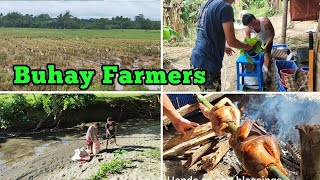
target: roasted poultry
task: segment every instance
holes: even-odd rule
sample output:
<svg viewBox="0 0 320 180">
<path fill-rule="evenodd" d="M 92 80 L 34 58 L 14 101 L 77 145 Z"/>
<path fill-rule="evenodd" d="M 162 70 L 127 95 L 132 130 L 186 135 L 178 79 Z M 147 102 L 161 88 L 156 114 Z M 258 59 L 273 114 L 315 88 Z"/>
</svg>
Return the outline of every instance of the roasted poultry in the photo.
<svg viewBox="0 0 320 180">
<path fill-rule="evenodd" d="M 237 157 L 245 170 L 250 176 L 264 178 L 268 177 L 268 172 L 267 167 L 270 165 L 276 165 L 283 174 L 287 175 L 286 171 L 283 167 L 280 160 L 280 150 L 277 142 L 275 138 L 270 135 L 263 135 L 254 130 L 252 121 L 246 120 L 243 125 L 239 127 L 235 133 L 233 133 L 229 141 L 230 145 L 233 149 Z"/>
<path fill-rule="evenodd" d="M 216 104 L 214 106 L 211 111 L 202 111 L 206 117 L 210 117 L 210 122 L 211 120 L 213 130 L 215 131 L 217 135 L 222 135 L 224 130 L 228 127 L 228 122 L 233 122 L 237 125 L 239 125 L 240 121 L 240 111 L 228 98 L 224 98 L 221 100 Z M 204 110 L 205 109 L 207 109 L 202 105 L 200 105 L 200 108 Z M 229 106 L 226 105 L 229 104 Z"/>
<path fill-rule="evenodd" d="M 280 150 L 276 140 L 271 136 L 263 132 L 262 128 L 253 128 L 253 121 L 245 121 L 243 125 L 238 128 L 232 135 L 229 141 L 230 144 L 243 167 L 248 174 L 253 177 L 268 177 L 268 171 L 267 169 L 268 165 L 274 165 L 278 167 L 281 172 L 287 175 L 286 171 L 283 167 L 280 160 Z M 240 110 L 236 107 L 233 104 L 228 98 L 225 98 L 220 101 L 209 111 L 205 106 L 201 104 L 200 108 L 205 116 L 211 121 L 213 129 L 218 135 L 222 135 L 221 131 L 225 130 L 228 126 L 227 122 L 233 122 L 239 127 L 240 115 Z M 227 103 L 231 106 L 226 106 Z"/>
</svg>

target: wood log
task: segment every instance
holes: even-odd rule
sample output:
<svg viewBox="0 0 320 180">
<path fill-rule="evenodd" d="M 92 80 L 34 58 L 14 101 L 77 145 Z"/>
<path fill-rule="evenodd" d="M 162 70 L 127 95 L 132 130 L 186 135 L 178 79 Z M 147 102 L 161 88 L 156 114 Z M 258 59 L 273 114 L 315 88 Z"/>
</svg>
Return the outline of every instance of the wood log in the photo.
<svg viewBox="0 0 320 180">
<path fill-rule="evenodd" d="M 180 115 L 183 116 L 194 111 L 194 110 L 198 109 L 198 103 L 193 103 L 195 104 L 188 104 L 182 107 L 177 110 Z M 223 96 L 222 94 L 216 94 L 210 93 L 204 96 L 204 98 L 208 100 L 210 102 L 219 98 Z M 166 126 L 170 124 L 171 123 L 170 118 L 169 120 L 167 116 L 163 116 L 163 126 Z"/>
<path fill-rule="evenodd" d="M 300 164 L 301 164 L 301 152 L 299 150 L 292 141 L 289 140 L 287 145 L 286 143 L 286 146 L 287 150 L 291 153 L 296 161 Z"/>
<path fill-rule="evenodd" d="M 212 144 L 212 142 L 210 142 L 202 146 L 193 153 L 192 156 L 190 156 L 187 162 L 183 165 L 184 167 L 184 168 L 188 169 L 194 165 L 201 157 L 202 156 L 208 151 Z"/>
<path fill-rule="evenodd" d="M 187 141 L 200 135 L 206 135 L 212 133 L 213 133 L 212 127 L 210 122 L 207 123 L 202 125 L 194 128 L 187 131 L 185 136 L 181 136 L 179 135 L 172 138 L 168 141 L 165 144 L 163 148 L 164 151 L 169 149 L 183 142 Z"/>
<path fill-rule="evenodd" d="M 170 149 L 163 152 L 163 159 L 168 159 L 176 156 L 181 155 L 187 150 L 193 147 L 201 144 L 205 144 L 209 142 L 209 139 L 215 136 L 215 133 L 211 133 L 206 135 L 197 137 L 190 140 L 182 143 Z"/>
<path fill-rule="evenodd" d="M 219 142 L 215 147 L 216 150 L 213 152 L 207 155 L 202 157 L 201 159 L 202 165 L 202 170 L 204 170 L 208 172 L 211 170 L 213 170 L 215 167 L 220 161 L 223 157 L 228 151 L 230 148 L 229 141 L 227 140 L 225 141 Z"/>
<path fill-rule="evenodd" d="M 183 155 L 185 158 L 188 158 L 192 156 L 192 154 L 194 154 L 196 150 L 198 150 L 201 146 L 202 145 L 197 145 L 199 146 L 196 146 L 186 151 L 185 152 Z"/>
<path fill-rule="evenodd" d="M 283 163 L 288 165 L 289 166 L 298 170 L 300 169 L 300 166 L 297 164 L 293 162 L 292 162 L 284 157 L 281 157 L 281 162 L 283 162 Z"/>
<path fill-rule="evenodd" d="M 302 180 L 311 180 L 320 179 L 320 129 L 320 125 L 299 125 L 295 127 L 299 130 L 301 146 L 301 175 Z"/>
</svg>

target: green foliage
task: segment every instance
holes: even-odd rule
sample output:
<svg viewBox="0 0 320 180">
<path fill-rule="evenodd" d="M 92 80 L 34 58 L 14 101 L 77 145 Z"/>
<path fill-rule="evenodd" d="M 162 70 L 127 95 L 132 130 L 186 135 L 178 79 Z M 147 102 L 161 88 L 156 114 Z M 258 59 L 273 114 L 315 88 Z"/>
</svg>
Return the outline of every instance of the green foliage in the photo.
<svg viewBox="0 0 320 180">
<path fill-rule="evenodd" d="M 121 149 L 117 149 L 119 150 L 114 151 L 114 156 L 121 156 L 128 153 L 128 151 Z"/>
<path fill-rule="evenodd" d="M 9 101 L 0 101 L 0 129 L 14 129 L 18 126 L 23 130 L 31 124 L 34 123 L 34 119 L 37 114 L 32 116 L 31 115 L 31 111 L 29 111 L 33 108 L 39 108 L 38 103 L 37 103 L 33 105 L 29 103 L 26 99 L 24 95 L 20 94 L 16 94 L 11 97 Z"/>
<path fill-rule="evenodd" d="M 147 150 L 142 153 L 142 155 L 149 157 L 150 159 L 159 160 L 160 160 L 161 154 L 160 150 L 159 148 L 155 148 L 157 149 Z"/>
<path fill-rule="evenodd" d="M 91 175 L 90 179 L 93 180 L 98 180 L 106 178 L 106 177 L 108 173 L 110 174 L 121 173 L 122 170 L 128 167 L 131 163 L 131 161 L 130 160 L 126 160 L 121 157 L 124 154 L 119 154 L 120 152 L 122 153 L 126 153 L 125 149 L 121 151 L 118 151 L 114 156 L 111 161 L 103 163 L 100 164 L 98 172 L 95 174 Z"/>
<path fill-rule="evenodd" d="M 113 29 L 108 31 L 99 29 L 91 30 L 78 29 L 72 30 L 68 29 L 64 30 L 56 29 L 47 29 L 25 28 L 0 28 L 0 36 L 2 37 L 23 38 L 27 37 L 36 39 L 40 38 L 57 39 L 71 39 L 73 40 L 78 38 L 85 39 L 89 43 L 93 45 L 97 45 L 98 41 L 97 42 L 97 38 L 107 38 L 124 39 L 153 40 L 160 40 L 160 31 L 157 30 L 147 31 L 135 29 L 127 29 L 117 30 Z M 112 41 L 107 41 L 107 45 L 117 46 L 111 42 Z M 99 45 L 106 45 L 104 44 L 98 44 Z M 95 41 L 91 41 L 92 38 Z"/>
<path fill-rule="evenodd" d="M 262 8 L 268 5 L 267 0 L 242 0 L 243 4 L 244 7 L 249 9 L 254 6 L 256 6 L 258 8 Z"/>
<path fill-rule="evenodd" d="M 275 11 L 274 10 L 270 10 L 272 11 L 267 12 L 266 16 L 269 17 L 271 17 L 275 15 Z"/>
<path fill-rule="evenodd" d="M 243 49 L 240 49 L 240 54 L 245 56 L 247 60 L 250 64 L 253 64 L 253 60 L 251 56 L 247 55 L 250 54 L 258 54 L 263 53 L 262 42 L 259 38 L 258 40 L 257 37 L 255 37 L 250 39 L 246 38 L 245 37 L 244 43 L 254 47 L 252 49 L 251 51 L 250 49 L 250 51 L 246 53 L 247 52 Z"/>
<path fill-rule="evenodd" d="M 141 14 L 135 17 L 135 20 L 133 21 L 129 18 L 121 16 L 117 16 L 110 19 L 106 18 L 101 18 L 97 19 L 93 18 L 89 19 L 80 19 L 74 16 L 68 11 L 63 14 L 59 14 L 59 16 L 55 17 L 51 17 L 47 14 L 42 14 L 35 16 L 27 14 L 24 15 L 18 12 L 11 12 L 6 15 L 0 17 L 0 26 L 5 27 L 33 28 L 39 28 L 62 29 L 143 29 L 148 30 L 155 29 L 159 30 L 161 26 L 160 21 L 153 21 L 145 17 Z"/>
<path fill-rule="evenodd" d="M 7 94 L 3 95 L 0 95 L 0 130 L 10 130 L 23 132 L 24 131 L 29 131 L 38 127 L 39 122 L 42 121 L 42 128 L 50 128 L 54 127 L 64 120 L 67 111 L 73 109 L 86 109 L 89 105 L 100 104 L 108 104 L 109 107 L 122 108 L 124 112 L 131 111 L 130 117 L 132 118 L 139 117 L 148 117 L 152 111 L 152 113 L 156 113 L 159 108 L 158 96 L 153 94 L 97 94 L 99 95 L 91 94 L 24 94 L 26 95 L 18 94 Z M 119 154 L 125 154 L 125 150 L 121 150 Z M 77 123 L 77 119 L 73 120 L 68 121 Z M 132 111 L 133 107 L 136 111 Z"/>
<path fill-rule="evenodd" d="M 175 37 L 179 39 L 180 39 L 180 34 L 174 30 L 167 26 L 164 26 L 163 29 L 163 39 L 169 41 Z"/>
<path fill-rule="evenodd" d="M 200 9 L 201 5 L 207 1 L 208 0 L 184 0 L 182 3 L 182 12 L 181 17 L 183 20 L 185 24 L 185 29 L 186 35 L 190 35 L 190 28 L 194 28 L 193 27 L 197 22 L 197 16 Z"/>
<path fill-rule="evenodd" d="M 48 95 L 43 95 L 41 98 L 44 110 L 48 114 L 54 113 L 54 111 L 62 111 L 68 109 L 84 108 L 85 107 L 96 100 L 96 96 L 92 94 L 52 94 Z"/>
</svg>

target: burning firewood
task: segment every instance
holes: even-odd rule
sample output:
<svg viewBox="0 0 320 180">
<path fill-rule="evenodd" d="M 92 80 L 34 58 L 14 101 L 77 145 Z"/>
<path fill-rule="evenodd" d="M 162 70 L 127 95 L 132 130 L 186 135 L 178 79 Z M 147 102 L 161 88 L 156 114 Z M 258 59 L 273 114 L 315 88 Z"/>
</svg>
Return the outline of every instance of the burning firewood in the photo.
<svg viewBox="0 0 320 180">
<path fill-rule="evenodd" d="M 207 152 L 212 145 L 212 142 L 210 142 L 206 144 L 197 149 L 183 166 L 187 169 L 188 169 L 196 163 L 201 157 L 202 156 Z"/>
<path fill-rule="evenodd" d="M 294 145 L 292 141 L 291 142 L 289 139 L 288 144 L 286 144 L 286 147 L 288 150 L 293 156 L 296 161 L 300 164 L 301 162 L 301 153 L 299 149 Z"/>
<path fill-rule="evenodd" d="M 202 157 L 201 159 L 202 165 L 202 170 L 209 171 L 215 168 L 216 166 L 227 152 L 229 151 L 230 147 L 229 142 L 227 141 L 221 141 L 223 142 L 219 142 L 215 147 L 215 151 L 207 155 Z"/>
</svg>

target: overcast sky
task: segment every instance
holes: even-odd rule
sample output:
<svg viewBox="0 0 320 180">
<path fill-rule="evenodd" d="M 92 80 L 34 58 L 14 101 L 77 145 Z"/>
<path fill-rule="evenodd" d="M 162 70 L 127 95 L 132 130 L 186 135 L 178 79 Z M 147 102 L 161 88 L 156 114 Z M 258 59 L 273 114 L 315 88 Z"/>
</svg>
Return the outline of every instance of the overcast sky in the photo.
<svg viewBox="0 0 320 180">
<path fill-rule="evenodd" d="M 0 0 L 0 11 L 4 14 L 15 11 L 24 14 L 31 14 L 35 15 L 44 14 L 48 14 L 52 17 L 58 16 L 61 13 L 68 11 L 73 15 L 79 18 L 97 18 L 104 17 L 108 18 L 112 17 L 117 16 L 133 17 L 139 14 L 144 14 L 148 18 L 155 20 L 160 20 L 160 0 L 115 0 L 93 1 L 33 1 L 17 1 L 13 2 Z"/>
</svg>

